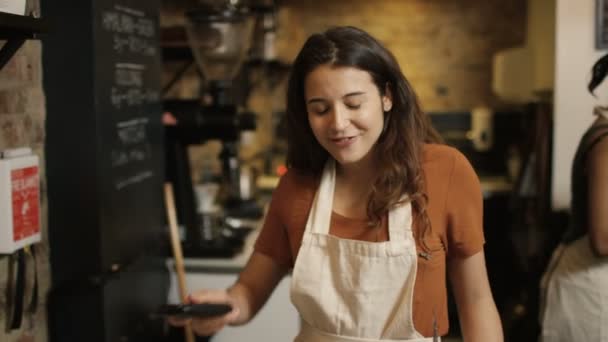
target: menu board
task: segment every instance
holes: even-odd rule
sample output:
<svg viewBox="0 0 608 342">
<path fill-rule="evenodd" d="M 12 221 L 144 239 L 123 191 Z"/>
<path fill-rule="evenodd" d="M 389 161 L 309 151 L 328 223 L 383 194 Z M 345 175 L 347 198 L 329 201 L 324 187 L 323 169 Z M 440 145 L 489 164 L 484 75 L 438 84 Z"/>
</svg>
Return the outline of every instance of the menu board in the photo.
<svg viewBox="0 0 608 342">
<path fill-rule="evenodd" d="M 101 187 L 104 233 L 101 238 L 106 240 L 102 252 L 107 263 L 120 263 L 132 258 L 150 233 L 157 231 L 162 227 L 162 183 L 164 175 L 163 158 L 163 129 L 161 123 L 160 86 L 159 10 L 157 1 L 124 0 L 120 1 L 95 1 L 94 49 L 96 89 L 95 93 L 98 115 L 100 142 Z"/>
<path fill-rule="evenodd" d="M 137 7 L 129 6 L 126 0 L 124 5 L 109 3 L 97 11 L 98 15 L 96 54 L 102 57 L 97 64 L 98 103 L 103 125 L 102 129 L 106 140 L 104 146 L 107 170 L 113 176 L 109 185 L 113 192 L 119 192 L 153 177 L 158 171 L 154 164 L 154 142 L 151 136 L 154 126 L 160 125 L 160 99 L 159 72 L 160 68 L 157 19 L 158 13 L 146 13 L 140 0 Z"/>
<path fill-rule="evenodd" d="M 49 235 L 55 286 L 70 282 L 72 278 L 101 277 L 126 267 L 145 255 L 155 254 L 166 239 L 163 194 L 164 170 L 164 130 L 161 120 L 161 66 L 159 32 L 160 0 L 55 0 L 41 2 L 41 11 L 54 22 L 53 29 L 43 36 L 43 78 L 47 112 L 46 118 L 45 155 L 48 185 Z"/>
</svg>

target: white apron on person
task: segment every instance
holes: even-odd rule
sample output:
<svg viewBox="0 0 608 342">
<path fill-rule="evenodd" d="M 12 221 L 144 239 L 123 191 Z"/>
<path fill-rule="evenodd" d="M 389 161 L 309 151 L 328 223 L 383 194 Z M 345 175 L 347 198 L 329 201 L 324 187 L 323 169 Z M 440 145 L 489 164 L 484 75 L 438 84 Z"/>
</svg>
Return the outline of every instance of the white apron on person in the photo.
<svg viewBox="0 0 608 342">
<path fill-rule="evenodd" d="M 301 316 L 302 328 L 295 341 L 302 342 L 377 341 L 394 341 L 431 342 L 433 338 L 425 338 L 415 329 L 412 318 L 413 294 L 417 265 L 417 253 L 412 231 L 412 206 L 408 203 L 390 211 L 388 216 L 389 242 L 371 242 L 342 239 L 329 234 L 335 183 L 335 171 L 334 160 L 329 160 L 325 167 L 319 188 L 314 199 L 293 271 L 291 287 L 291 299 Z"/>
<path fill-rule="evenodd" d="M 541 281 L 542 301 L 541 310 L 542 336 L 542 342 L 566 342 L 579 341 L 608 342 L 608 257 L 596 257 L 592 252 L 588 235 L 566 245 L 560 245 L 553 255 L 546 273 Z"/>
</svg>

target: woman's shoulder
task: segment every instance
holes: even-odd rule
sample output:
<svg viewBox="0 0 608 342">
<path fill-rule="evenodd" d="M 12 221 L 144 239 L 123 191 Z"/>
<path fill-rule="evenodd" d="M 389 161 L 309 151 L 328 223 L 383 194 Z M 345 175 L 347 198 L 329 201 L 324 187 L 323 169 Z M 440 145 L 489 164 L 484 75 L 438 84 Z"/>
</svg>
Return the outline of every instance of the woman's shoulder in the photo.
<svg viewBox="0 0 608 342">
<path fill-rule="evenodd" d="M 277 187 L 272 194 L 272 201 L 269 211 L 273 212 L 275 216 L 279 218 L 282 227 L 287 231 L 288 235 L 302 231 L 306 223 L 307 216 L 313 202 L 315 193 L 318 186 L 318 179 L 313 175 L 293 169 L 289 169 L 280 179 Z"/>
<path fill-rule="evenodd" d="M 281 176 L 279 184 L 285 187 L 306 189 L 307 188 L 314 188 L 318 181 L 318 177 L 306 172 L 294 168 L 290 168 Z"/>
<path fill-rule="evenodd" d="M 596 120 L 586 131 L 581 139 L 581 141 L 579 144 L 584 150 L 589 150 L 600 142 L 605 141 L 608 131 L 608 120 L 602 117 Z"/>
<path fill-rule="evenodd" d="M 289 168 L 285 174 L 280 177 L 277 187 L 273 193 L 273 197 L 278 197 L 285 198 L 293 196 L 295 193 L 299 197 L 308 197 L 305 195 L 311 193 L 314 195 L 319 179 L 315 176 L 309 173 L 293 168 Z"/>
<path fill-rule="evenodd" d="M 598 120 L 590 127 L 579 145 L 582 145 L 578 148 L 583 150 L 582 155 L 587 169 L 588 169 L 594 166 L 603 166 L 607 158 L 608 146 L 608 125 L 607 120 Z"/>
<path fill-rule="evenodd" d="M 455 167 L 461 167 L 469 165 L 468 159 L 457 149 L 448 145 L 442 144 L 429 143 L 423 145 L 423 167 L 426 168 L 431 164 L 435 167 L 439 164 L 446 167 L 448 171 L 451 170 Z"/>
<path fill-rule="evenodd" d="M 437 189 L 444 189 L 441 191 L 447 191 L 451 188 L 465 186 L 475 189 L 479 187 L 479 182 L 478 177 L 470 162 L 464 154 L 455 148 L 447 145 L 437 144 L 425 144 L 423 148 L 423 170 L 427 183 L 431 184 L 435 183 Z"/>
</svg>

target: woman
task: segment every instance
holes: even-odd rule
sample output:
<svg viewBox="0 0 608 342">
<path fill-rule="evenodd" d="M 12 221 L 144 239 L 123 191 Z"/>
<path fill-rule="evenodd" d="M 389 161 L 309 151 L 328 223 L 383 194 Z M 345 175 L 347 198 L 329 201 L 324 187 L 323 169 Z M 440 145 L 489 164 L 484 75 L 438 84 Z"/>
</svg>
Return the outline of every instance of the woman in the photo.
<svg viewBox="0 0 608 342">
<path fill-rule="evenodd" d="M 572 182 L 571 221 L 559 247 L 555 251 L 541 285 L 545 304 L 542 320 L 542 340 L 546 342 L 569 341 L 589 341 L 608 342 L 608 138 L 608 107 L 597 106 L 593 112 L 598 116 L 581 139 L 572 165 Z M 598 60 L 593 68 L 593 74 L 588 89 L 593 94 L 594 89 L 602 82 L 608 72 L 608 54 Z M 598 93 L 608 93 L 605 88 Z"/>
<path fill-rule="evenodd" d="M 393 55 L 367 33 L 352 27 L 340 27 L 310 36 L 295 60 L 289 80 L 287 98 L 288 136 L 287 171 L 275 192 L 254 252 L 235 285 L 224 291 L 201 291 L 190 296 L 192 302 L 228 302 L 234 307 L 232 312 L 218 319 L 192 321 L 194 330 L 201 335 L 211 335 L 227 324 L 237 325 L 248 322 L 262 306 L 282 277 L 292 269 L 291 299 L 302 317 L 302 328 L 295 341 L 432 341 L 431 336 L 444 335 L 448 330 L 445 270 L 447 266 L 454 291 L 465 341 L 502 341 L 502 331 L 488 283 L 483 252 L 482 201 L 478 179 L 467 160 L 455 149 L 432 143 L 437 137 L 420 108 L 415 93 L 403 75 Z"/>
</svg>

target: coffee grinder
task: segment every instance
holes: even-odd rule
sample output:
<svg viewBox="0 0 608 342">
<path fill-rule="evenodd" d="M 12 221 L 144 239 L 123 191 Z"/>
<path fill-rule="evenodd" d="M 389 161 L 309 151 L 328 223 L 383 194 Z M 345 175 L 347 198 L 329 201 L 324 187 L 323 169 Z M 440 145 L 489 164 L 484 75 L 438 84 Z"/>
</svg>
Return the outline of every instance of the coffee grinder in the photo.
<svg viewBox="0 0 608 342">
<path fill-rule="evenodd" d="M 207 92 L 201 95 L 201 100 L 164 100 L 164 110 L 172 114 L 177 121 L 167 127 L 166 145 L 167 149 L 167 180 L 174 184 L 178 220 L 185 228 L 184 253 L 188 256 L 231 256 L 242 245 L 243 237 L 238 238 L 240 234 L 214 234 L 213 240 L 204 232 L 209 229 L 219 230 L 223 227 L 206 227 L 210 224 L 225 224 L 225 220 L 210 222 L 197 212 L 197 202 L 192 182 L 190 163 L 187 150 L 189 145 L 201 144 L 209 140 L 219 140 L 222 144 L 222 150 L 219 156 L 222 162 L 223 184 L 226 195 L 222 204 L 224 216 L 256 219 L 262 217 L 262 210 L 253 199 L 245 198 L 241 193 L 241 170 L 238 155 L 239 138 L 242 131 L 255 130 L 255 114 L 239 111 L 235 98 L 235 86 L 234 81 L 247 56 L 253 32 L 254 20 L 247 10 L 226 4 L 206 4 L 186 13 L 186 32 L 190 49 L 207 87 Z"/>
</svg>

